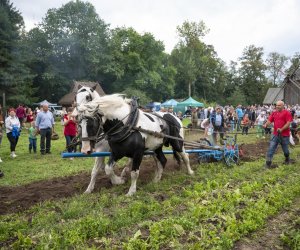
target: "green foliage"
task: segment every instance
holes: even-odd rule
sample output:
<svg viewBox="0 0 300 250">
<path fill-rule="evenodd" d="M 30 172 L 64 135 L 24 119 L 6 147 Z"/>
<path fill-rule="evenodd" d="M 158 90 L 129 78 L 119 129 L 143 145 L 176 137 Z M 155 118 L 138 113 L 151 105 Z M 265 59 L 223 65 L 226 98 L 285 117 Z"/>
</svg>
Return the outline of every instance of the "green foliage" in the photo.
<svg viewBox="0 0 300 250">
<path fill-rule="evenodd" d="M 22 91 L 25 86 L 29 86 L 32 80 L 32 76 L 29 71 L 25 64 L 26 58 L 25 54 L 26 50 L 23 46 L 21 41 L 24 24 L 23 19 L 20 13 L 13 5 L 9 0 L 2 0 L 0 3 L 0 63 L 0 91 L 5 92 L 7 97 L 7 101 L 9 105 L 16 104 L 16 99 L 13 98 L 14 96 L 22 93 L 25 100 L 32 97 L 26 93 Z M 34 93 L 34 89 L 32 92 Z"/>
<path fill-rule="evenodd" d="M 298 215 L 298 217 L 294 216 L 294 221 L 290 224 L 288 229 L 283 232 L 280 237 L 283 243 L 291 249 L 299 249 L 300 247 L 300 219 Z M 298 213 L 299 215 L 299 211 L 298 209 Z M 297 216 L 297 212 L 296 210 L 296 214 Z"/>
<path fill-rule="evenodd" d="M 245 104 L 258 103 L 256 104 L 262 103 L 265 94 L 268 87 L 266 78 L 265 74 L 266 66 L 263 60 L 263 47 L 255 47 L 254 45 L 250 45 L 244 49 L 242 57 L 239 59 L 241 66 L 239 70 L 240 82 L 239 86 L 245 96 Z"/>
<path fill-rule="evenodd" d="M 289 58 L 284 55 L 276 52 L 270 52 L 266 61 L 267 70 L 270 75 L 270 77 L 269 77 L 271 81 L 273 86 L 277 86 L 282 82 L 284 75 L 285 70 L 286 72 L 286 66 Z"/>
</svg>

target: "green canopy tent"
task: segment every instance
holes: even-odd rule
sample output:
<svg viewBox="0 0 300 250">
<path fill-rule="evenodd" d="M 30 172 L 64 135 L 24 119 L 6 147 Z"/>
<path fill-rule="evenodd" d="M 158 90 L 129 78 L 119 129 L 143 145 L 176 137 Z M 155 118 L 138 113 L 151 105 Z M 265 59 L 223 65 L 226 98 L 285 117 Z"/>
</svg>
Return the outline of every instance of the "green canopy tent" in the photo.
<svg viewBox="0 0 300 250">
<path fill-rule="evenodd" d="M 187 99 L 183 101 L 178 103 L 176 107 L 176 112 L 181 111 L 183 114 L 187 109 L 187 107 L 204 107 L 204 104 L 199 102 L 195 100 L 191 97 L 187 98 Z"/>
</svg>

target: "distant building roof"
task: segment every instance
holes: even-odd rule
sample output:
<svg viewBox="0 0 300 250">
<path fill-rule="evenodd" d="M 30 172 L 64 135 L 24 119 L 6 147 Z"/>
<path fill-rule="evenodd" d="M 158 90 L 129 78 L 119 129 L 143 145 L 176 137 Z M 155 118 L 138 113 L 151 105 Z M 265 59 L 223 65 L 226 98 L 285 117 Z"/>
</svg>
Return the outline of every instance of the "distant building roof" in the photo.
<svg viewBox="0 0 300 250">
<path fill-rule="evenodd" d="M 76 92 L 77 94 L 78 86 L 80 85 L 88 87 L 94 87 L 96 84 L 96 90 L 100 96 L 106 95 L 105 94 L 102 88 L 98 82 L 90 82 L 78 81 L 74 81 L 72 86 L 71 88 L 71 92 L 70 92 L 62 97 L 59 101 L 59 104 L 63 106 L 72 106 L 73 102 L 74 103 Z"/>
<path fill-rule="evenodd" d="M 284 89 L 282 88 L 269 88 L 263 102 L 263 104 L 272 104 L 280 100 L 283 100 L 284 98 Z"/>
</svg>

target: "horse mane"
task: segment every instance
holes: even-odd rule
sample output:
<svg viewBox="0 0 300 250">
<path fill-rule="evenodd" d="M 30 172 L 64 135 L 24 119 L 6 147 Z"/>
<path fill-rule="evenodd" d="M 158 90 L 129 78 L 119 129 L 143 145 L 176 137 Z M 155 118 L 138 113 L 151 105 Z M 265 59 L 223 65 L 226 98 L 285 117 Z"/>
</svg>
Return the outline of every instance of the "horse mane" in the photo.
<svg viewBox="0 0 300 250">
<path fill-rule="evenodd" d="M 117 94 L 106 95 L 94 101 L 99 105 L 100 110 L 101 109 L 115 109 L 120 107 L 125 104 L 127 104 L 132 100 L 125 98 L 125 94 L 121 94 L 115 93 Z"/>
</svg>

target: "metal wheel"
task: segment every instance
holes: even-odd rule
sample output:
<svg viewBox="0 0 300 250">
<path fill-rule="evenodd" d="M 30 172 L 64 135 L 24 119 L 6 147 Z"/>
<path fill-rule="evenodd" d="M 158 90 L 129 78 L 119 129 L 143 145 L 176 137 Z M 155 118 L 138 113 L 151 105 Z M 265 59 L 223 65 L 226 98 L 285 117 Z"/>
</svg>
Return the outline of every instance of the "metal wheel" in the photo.
<svg viewBox="0 0 300 250">
<path fill-rule="evenodd" d="M 223 154 L 224 160 L 226 165 L 230 167 L 239 163 L 239 150 L 238 146 L 233 138 L 230 138 L 225 141 L 225 142 Z"/>
</svg>

